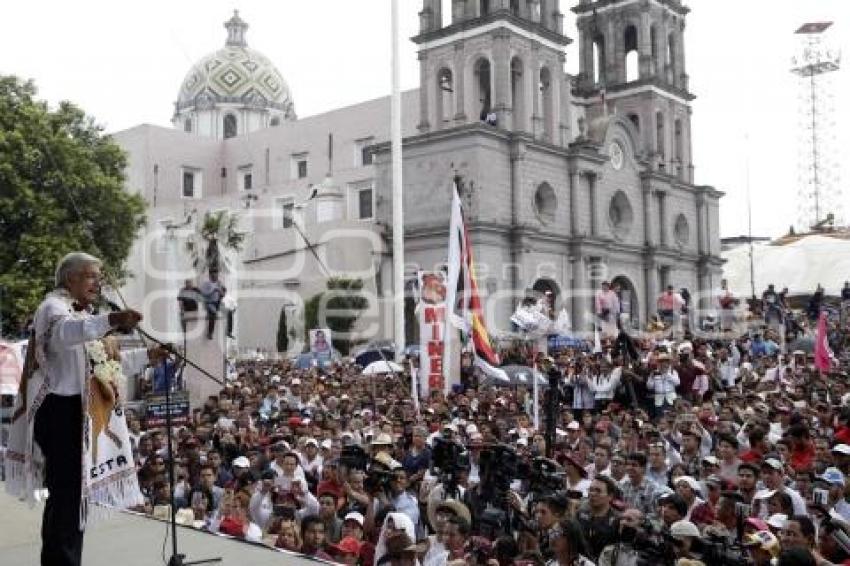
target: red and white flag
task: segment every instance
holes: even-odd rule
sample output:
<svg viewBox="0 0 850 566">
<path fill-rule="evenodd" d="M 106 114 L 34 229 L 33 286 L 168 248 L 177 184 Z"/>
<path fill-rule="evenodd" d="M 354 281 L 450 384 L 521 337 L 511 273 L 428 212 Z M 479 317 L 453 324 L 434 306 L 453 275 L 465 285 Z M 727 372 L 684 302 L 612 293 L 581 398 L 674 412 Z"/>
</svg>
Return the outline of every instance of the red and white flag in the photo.
<svg viewBox="0 0 850 566">
<path fill-rule="evenodd" d="M 816 367 L 821 371 L 829 371 L 834 357 L 828 343 L 827 324 L 827 317 L 826 312 L 822 311 L 819 316 L 817 327 L 816 336 L 815 350 L 814 354 Z"/>
</svg>

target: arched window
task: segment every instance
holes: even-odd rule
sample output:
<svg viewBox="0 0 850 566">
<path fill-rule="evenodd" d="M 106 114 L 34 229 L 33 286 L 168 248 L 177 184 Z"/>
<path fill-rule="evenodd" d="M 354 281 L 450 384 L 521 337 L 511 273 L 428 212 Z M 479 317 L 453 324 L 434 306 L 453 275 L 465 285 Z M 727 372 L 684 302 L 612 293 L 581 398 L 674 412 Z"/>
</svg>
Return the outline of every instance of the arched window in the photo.
<svg viewBox="0 0 850 566">
<path fill-rule="evenodd" d="M 451 26 L 453 22 L 453 0 L 441 0 L 441 27 L 445 28 Z"/>
<path fill-rule="evenodd" d="M 605 83 L 605 70 L 606 66 L 605 55 L 605 41 L 604 36 L 598 35 L 594 38 L 593 45 L 593 82 L 597 85 Z"/>
<path fill-rule="evenodd" d="M 543 67 L 540 72 L 540 82 L 539 86 L 541 115 L 543 126 L 543 135 L 546 140 L 552 141 L 554 124 L 552 122 L 554 106 L 553 105 L 553 89 L 551 72 L 547 67 Z"/>
<path fill-rule="evenodd" d="M 236 136 L 238 131 L 237 126 L 237 121 L 236 117 L 232 114 L 227 114 L 224 119 L 224 138 L 226 139 L 231 138 Z"/>
<path fill-rule="evenodd" d="M 543 223 L 547 224 L 552 223 L 555 219 L 557 207 L 557 198 L 553 188 L 545 182 L 538 186 L 534 196 L 534 208 L 536 213 Z"/>
<path fill-rule="evenodd" d="M 191 133 L 192 131 L 192 122 L 191 118 L 187 118 L 184 122 L 184 132 Z"/>
<path fill-rule="evenodd" d="M 638 33 L 637 29 L 634 25 L 630 25 L 625 29 L 624 36 L 625 65 L 626 75 L 626 82 L 631 82 L 639 80 L 640 76 L 638 46 Z"/>
<path fill-rule="evenodd" d="M 511 62 L 511 87 L 514 127 L 515 130 L 521 131 L 527 128 L 526 117 L 527 113 L 525 101 L 524 72 L 522 60 L 515 56 Z"/>
<path fill-rule="evenodd" d="M 450 124 L 454 116 L 454 93 L 453 76 L 450 69 L 444 68 L 439 71 L 437 78 L 437 104 L 438 122 L 443 125 Z"/>
<path fill-rule="evenodd" d="M 491 81 L 491 68 L 489 60 L 482 58 L 476 62 L 474 67 L 475 81 L 475 95 L 480 107 L 479 117 L 481 121 L 486 121 L 492 110 Z"/>
<path fill-rule="evenodd" d="M 666 142 L 665 135 L 665 126 L 663 113 L 657 111 L 656 116 L 656 152 L 663 161 L 665 155 Z"/>
</svg>

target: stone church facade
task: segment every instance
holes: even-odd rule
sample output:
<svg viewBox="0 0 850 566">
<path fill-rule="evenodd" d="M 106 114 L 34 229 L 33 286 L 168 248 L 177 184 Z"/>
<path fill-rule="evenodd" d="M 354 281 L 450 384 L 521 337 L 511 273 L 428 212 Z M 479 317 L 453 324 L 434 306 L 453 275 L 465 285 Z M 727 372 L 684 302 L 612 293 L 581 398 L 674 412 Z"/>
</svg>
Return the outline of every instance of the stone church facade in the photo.
<svg viewBox="0 0 850 566">
<path fill-rule="evenodd" d="M 412 282 L 418 269 L 439 269 L 445 264 L 452 179 L 459 178 L 490 327 L 504 330 L 519 298 L 530 292 L 552 292 L 556 309 L 566 308 L 577 331 L 591 328 L 592 295 L 603 279 L 619 282 L 634 326 L 641 326 L 654 311 L 656 295 L 668 284 L 696 293 L 717 287 L 720 277 L 719 201 L 721 192 L 693 183 L 689 94 L 683 35 L 688 11 L 678 0 L 581 0 L 572 6 L 579 27 L 578 49 L 564 33 L 560 0 L 423 0 L 418 36 L 420 89 L 403 93 L 405 272 Z M 237 210 L 248 237 L 225 282 L 238 298 L 236 347 L 273 349 L 281 309 L 297 320 L 303 303 L 322 290 L 329 274 L 357 274 L 378 300 L 361 322 L 362 340 L 392 337 L 392 231 L 400 224 L 392 220 L 389 97 L 296 119 L 292 94 L 274 64 L 246 46 L 246 23 L 235 16 L 227 24 L 227 45 L 193 65 L 180 88 L 171 129 L 143 125 L 114 135 L 129 154 L 127 189 L 141 193 L 150 205 L 148 226 L 128 266 L 138 276 L 124 289 L 129 301 L 147 305 L 146 318 L 154 327 L 175 332 L 179 327 L 172 299 L 190 272 L 180 239 L 206 211 Z M 580 73 L 573 77 L 564 71 L 568 52 L 580 59 Z"/>
<path fill-rule="evenodd" d="M 723 195 L 711 187 L 694 185 L 691 155 L 690 100 L 684 63 L 684 29 L 688 10 L 675 0 L 617 0 L 582 1 L 572 9 L 578 18 L 580 74 L 572 78 L 564 73 L 565 48 L 571 40 L 563 35 L 559 1 L 454 1 L 450 19 L 440 12 L 445 2 L 424 0 L 418 37 L 421 76 L 418 133 L 404 140 L 405 230 L 406 262 L 428 270 L 445 262 L 445 243 L 452 175 L 459 175 L 482 288 L 490 296 L 489 320 L 504 322 L 526 291 L 553 292 L 556 309 L 566 308 L 577 331 L 590 329 L 593 294 L 603 280 L 619 282 L 635 328 L 654 312 L 657 295 L 668 285 L 688 289 L 695 296 L 720 284 L 719 198 Z M 378 156 L 377 191 L 388 203 L 391 189 L 388 145 L 382 145 Z"/>
</svg>

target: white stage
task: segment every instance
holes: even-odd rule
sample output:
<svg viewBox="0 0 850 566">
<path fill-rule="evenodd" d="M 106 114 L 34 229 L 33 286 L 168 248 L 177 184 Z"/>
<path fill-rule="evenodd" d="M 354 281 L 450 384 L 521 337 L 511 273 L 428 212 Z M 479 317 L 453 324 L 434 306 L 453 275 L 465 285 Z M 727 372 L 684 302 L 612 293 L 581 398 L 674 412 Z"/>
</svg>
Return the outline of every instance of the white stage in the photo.
<svg viewBox="0 0 850 566">
<path fill-rule="evenodd" d="M 163 561 L 163 542 L 170 529 L 167 523 L 152 519 L 118 512 L 111 520 L 101 522 L 87 529 L 85 537 L 83 563 L 87 566 L 153 566 L 167 563 L 171 550 L 171 541 L 168 537 Z M 277 552 L 273 550 L 178 526 L 179 551 L 187 556 L 187 561 L 221 556 L 223 566 L 259 566 L 288 564 L 297 565 L 313 565 L 326 563 Z M 43 506 L 39 505 L 32 509 L 8 496 L 0 482 L 0 555 L 5 566 L 38 566 L 40 549 L 40 525 Z"/>
</svg>

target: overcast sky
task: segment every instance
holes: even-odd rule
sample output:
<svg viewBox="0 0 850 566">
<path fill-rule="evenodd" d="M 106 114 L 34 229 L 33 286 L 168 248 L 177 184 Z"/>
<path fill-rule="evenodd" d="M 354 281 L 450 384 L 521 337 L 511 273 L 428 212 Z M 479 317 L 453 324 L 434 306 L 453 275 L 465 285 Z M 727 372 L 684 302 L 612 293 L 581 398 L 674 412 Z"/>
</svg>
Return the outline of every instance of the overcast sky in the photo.
<svg viewBox="0 0 850 566">
<path fill-rule="evenodd" d="M 76 102 L 112 132 L 142 123 L 168 125 L 179 87 L 192 62 L 224 45 L 225 33 L 222 25 L 236 7 L 250 26 L 247 42 L 274 61 L 291 87 L 299 116 L 306 116 L 388 94 L 390 83 L 390 0 L 148 0 L 141 2 L 106 0 L 78 0 L 71 2 L 28 0 L 3 3 L 3 17 L 6 24 L 0 37 L 0 73 L 35 79 L 41 96 L 52 102 L 66 99 Z M 749 162 L 754 234 L 777 236 L 796 220 L 797 126 L 798 89 L 789 71 L 797 40 L 793 33 L 802 22 L 826 19 L 837 22 L 831 35 L 845 54 L 850 52 L 850 3 L 845 0 L 688 0 L 691 9 L 686 37 L 687 61 L 692 90 L 698 97 L 693 106 L 696 183 L 712 185 L 728 194 L 721 203 L 722 236 L 746 234 L 746 166 Z M 414 44 L 406 40 L 417 32 L 421 0 L 402 0 L 403 88 L 416 88 L 419 76 Z M 845 101 L 850 100 L 850 75 L 843 69 L 836 77 L 836 157 L 842 159 L 850 142 L 850 116 Z M 577 39 L 573 15 L 568 8 L 577 2 L 562 0 L 568 36 Z M 567 71 L 577 72 L 578 48 L 575 43 L 567 48 Z M 850 182 L 850 167 L 843 165 L 842 179 Z"/>
</svg>

